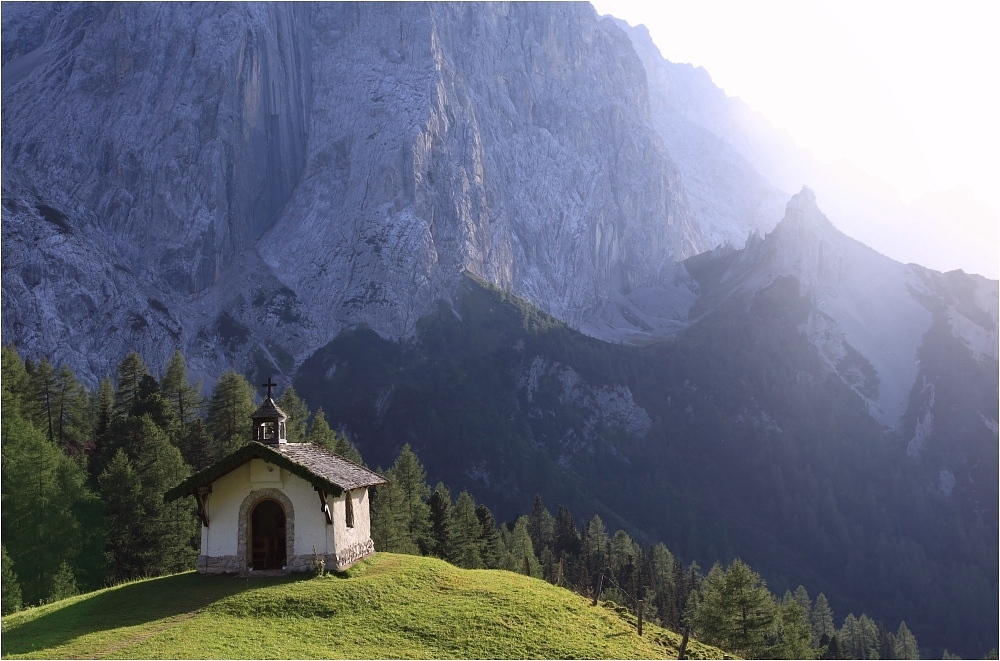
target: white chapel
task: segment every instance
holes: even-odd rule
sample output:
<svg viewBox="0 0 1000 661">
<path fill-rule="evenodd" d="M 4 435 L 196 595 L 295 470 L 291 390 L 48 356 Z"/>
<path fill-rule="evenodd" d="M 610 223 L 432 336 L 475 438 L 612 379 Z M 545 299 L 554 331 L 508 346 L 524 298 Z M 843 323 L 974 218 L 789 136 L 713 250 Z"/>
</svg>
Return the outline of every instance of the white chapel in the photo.
<svg viewBox="0 0 1000 661">
<path fill-rule="evenodd" d="M 183 481 L 164 495 L 167 502 L 190 495 L 196 497 L 202 533 L 198 569 L 201 574 L 238 573 L 253 571 L 307 571 L 318 555 L 325 560 L 327 568 L 341 570 L 375 551 L 370 532 L 369 487 L 388 483 L 382 476 L 312 443 L 287 443 L 285 428 L 287 416 L 271 399 L 272 381 L 267 380 L 268 396 L 252 417 L 253 437 L 246 445 Z"/>
</svg>

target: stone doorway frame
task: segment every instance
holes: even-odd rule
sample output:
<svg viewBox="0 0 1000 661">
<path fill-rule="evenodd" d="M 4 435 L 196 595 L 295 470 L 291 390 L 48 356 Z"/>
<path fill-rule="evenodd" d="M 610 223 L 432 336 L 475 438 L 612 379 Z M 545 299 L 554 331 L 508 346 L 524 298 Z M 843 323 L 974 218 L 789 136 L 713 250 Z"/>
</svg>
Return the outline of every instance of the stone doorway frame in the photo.
<svg viewBox="0 0 1000 661">
<path fill-rule="evenodd" d="M 263 500 L 274 500 L 284 509 L 285 517 L 285 524 L 286 568 L 292 562 L 294 555 L 294 509 L 291 501 L 283 491 L 273 488 L 265 488 L 252 491 L 245 497 L 240 506 L 239 515 L 237 558 L 242 559 L 243 566 L 249 571 L 253 566 L 251 554 L 252 546 L 249 542 L 248 535 L 250 531 L 250 518 L 253 508 Z"/>
</svg>

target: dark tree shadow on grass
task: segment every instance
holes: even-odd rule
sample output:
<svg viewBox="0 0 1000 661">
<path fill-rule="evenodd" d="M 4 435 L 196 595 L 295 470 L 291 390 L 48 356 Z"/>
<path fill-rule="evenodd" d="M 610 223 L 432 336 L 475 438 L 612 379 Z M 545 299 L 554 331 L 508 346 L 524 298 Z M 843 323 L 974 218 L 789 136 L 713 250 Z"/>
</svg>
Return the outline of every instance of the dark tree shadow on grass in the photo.
<svg viewBox="0 0 1000 661">
<path fill-rule="evenodd" d="M 30 611 L 5 617 L 3 623 L 3 656 L 26 654 L 56 648 L 82 636 L 98 632 L 141 625 L 198 611 L 222 599 L 239 593 L 306 579 L 307 575 L 279 577 L 264 579 L 251 579 L 232 576 L 202 576 L 191 572 L 120 586 L 71 604 L 41 607 L 38 612 Z"/>
</svg>

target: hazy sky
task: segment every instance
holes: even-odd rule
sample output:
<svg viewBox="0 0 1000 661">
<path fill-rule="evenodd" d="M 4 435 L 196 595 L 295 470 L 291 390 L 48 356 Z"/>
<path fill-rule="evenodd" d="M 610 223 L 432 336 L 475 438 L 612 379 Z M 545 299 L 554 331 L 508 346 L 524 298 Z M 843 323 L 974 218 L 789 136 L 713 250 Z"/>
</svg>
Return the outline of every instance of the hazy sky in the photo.
<svg viewBox="0 0 1000 661">
<path fill-rule="evenodd" d="M 826 163 L 843 157 L 895 187 L 906 202 L 924 193 L 966 184 L 980 200 L 997 208 L 996 194 L 1000 183 L 1000 36 L 1000 3 L 953 0 L 942 2 L 787 0 L 660 0 L 656 3 L 624 0 L 598 0 L 593 3 L 599 13 L 616 15 L 634 25 L 644 23 L 666 60 L 703 66 L 728 96 L 738 96 Z"/>
</svg>

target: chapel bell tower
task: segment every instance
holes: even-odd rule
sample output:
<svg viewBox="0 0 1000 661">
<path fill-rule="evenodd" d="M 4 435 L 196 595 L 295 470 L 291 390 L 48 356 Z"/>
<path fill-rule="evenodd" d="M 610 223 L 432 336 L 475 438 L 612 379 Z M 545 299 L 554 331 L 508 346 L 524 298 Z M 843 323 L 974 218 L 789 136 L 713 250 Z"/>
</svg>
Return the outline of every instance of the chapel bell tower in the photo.
<svg viewBox="0 0 1000 661">
<path fill-rule="evenodd" d="M 268 382 L 261 386 L 267 388 L 267 397 L 258 409 L 250 416 L 253 422 L 253 440 L 267 445 L 274 446 L 287 443 L 285 422 L 288 416 L 276 405 L 271 396 L 271 389 L 276 385 L 269 376 Z"/>
</svg>

